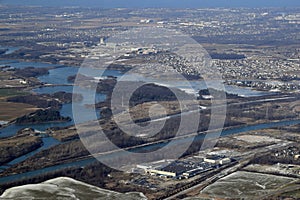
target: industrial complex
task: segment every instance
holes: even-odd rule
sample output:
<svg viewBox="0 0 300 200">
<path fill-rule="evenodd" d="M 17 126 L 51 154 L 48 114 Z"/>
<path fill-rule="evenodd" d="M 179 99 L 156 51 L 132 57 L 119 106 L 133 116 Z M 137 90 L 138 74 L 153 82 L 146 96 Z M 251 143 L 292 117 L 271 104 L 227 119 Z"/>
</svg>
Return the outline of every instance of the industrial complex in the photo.
<svg viewBox="0 0 300 200">
<path fill-rule="evenodd" d="M 178 160 L 163 160 L 155 162 L 138 165 L 132 170 L 136 171 L 143 172 L 150 175 L 166 178 L 183 179 L 187 179 L 202 173 L 232 162 L 233 159 L 224 156 L 218 155 L 207 155 L 205 158 L 196 156 L 184 159 Z"/>
</svg>

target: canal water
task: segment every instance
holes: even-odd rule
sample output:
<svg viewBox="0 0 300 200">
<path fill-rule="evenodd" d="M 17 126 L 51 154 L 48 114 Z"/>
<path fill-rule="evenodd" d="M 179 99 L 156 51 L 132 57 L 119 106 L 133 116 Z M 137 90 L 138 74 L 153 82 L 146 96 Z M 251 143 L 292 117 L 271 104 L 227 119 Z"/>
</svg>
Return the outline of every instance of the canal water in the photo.
<svg viewBox="0 0 300 200">
<path fill-rule="evenodd" d="M 7 183 L 29 178 L 47 173 L 53 172 L 71 167 L 83 167 L 93 163 L 97 161 L 95 158 L 91 157 L 82 160 L 69 163 L 62 164 L 49 167 L 32 171 L 19 174 L 12 175 L 4 177 L 0 177 L 0 184 Z M 290 120 L 286 121 L 283 121 L 266 123 L 262 124 L 252 125 L 224 130 L 222 132 L 221 136 L 236 134 L 244 132 L 263 129 L 267 128 L 282 127 L 292 125 L 300 124 L 300 120 Z M 142 152 L 146 150 L 156 149 L 165 145 L 163 142 L 158 144 L 153 144 L 146 146 L 131 149 L 130 151 L 135 153 Z M 120 156 L 124 152 L 120 151 L 122 152 L 117 152 L 106 155 L 104 155 L 105 157 L 116 156 Z M 177 145 L 183 142 L 187 142 L 184 140 L 190 140 L 190 138 L 182 138 L 184 139 L 179 139 L 172 145 Z M 203 140 L 205 136 L 203 133 L 195 137 L 195 141 Z"/>
</svg>

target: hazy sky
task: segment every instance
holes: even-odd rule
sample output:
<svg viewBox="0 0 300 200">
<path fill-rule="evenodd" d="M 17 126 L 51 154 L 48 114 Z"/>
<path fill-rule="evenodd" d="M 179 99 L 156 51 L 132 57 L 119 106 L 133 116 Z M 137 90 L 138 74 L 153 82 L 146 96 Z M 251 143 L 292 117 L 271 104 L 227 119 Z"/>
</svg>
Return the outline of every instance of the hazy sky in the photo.
<svg viewBox="0 0 300 200">
<path fill-rule="evenodd" d="M 300 0 L 253 0 L 255 1 L 247 0 L 28 0 L 30 1 L 22 0 L 0 0 L 0 4 L 15 5 L 32 5 L 55 6 L 74 6 L 97 7 L 103 7 L 107 8 L 116 7 L 168 7 L 175 8 L 186 7 L 190 8 L 211 7 L 300 7 Z"/>
</svg>

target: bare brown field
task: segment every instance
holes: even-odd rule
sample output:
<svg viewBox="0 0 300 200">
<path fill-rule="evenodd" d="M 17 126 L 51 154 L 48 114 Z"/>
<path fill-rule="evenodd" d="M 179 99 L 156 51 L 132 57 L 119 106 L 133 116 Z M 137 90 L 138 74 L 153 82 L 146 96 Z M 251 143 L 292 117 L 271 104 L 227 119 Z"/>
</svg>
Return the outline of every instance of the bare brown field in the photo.
<svg viewBox="0 0 300 200">
<path fill-rule="evenodd" d="M 0 120 L 7 121 L 11 121 L 17 118 L 30 113 L 38 109 L 38 108 L 28 104 L 19 103 L 5 102 L 1 102 L 0 100 Z"/>
</svg>

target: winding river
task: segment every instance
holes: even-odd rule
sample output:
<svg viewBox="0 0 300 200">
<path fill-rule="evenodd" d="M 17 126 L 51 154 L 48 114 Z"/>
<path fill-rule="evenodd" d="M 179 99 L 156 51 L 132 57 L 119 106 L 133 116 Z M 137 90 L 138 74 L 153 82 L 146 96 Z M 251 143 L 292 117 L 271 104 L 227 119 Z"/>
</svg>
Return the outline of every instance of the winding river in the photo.
<svg viewBox="0 0 300 200">
<path fill-rule="evenodd" d="M 50 94 L 61 91 L 72 93 L 73 89 L 74 89 L 72 85 L 68 85 L 67 78 L 69 76 L 77 74 L 78 68 L 76 67 L 62 67 L 50 70 L 49 69 L 49 74 L 39 77 L 39 80 L 46 83 L 57 85 L 65 85 L 67 86 L 62 86 L 44 87 L 33 89 L 32 92 L 40 94 Z M 44 131 L 50 127 L 64 127 L 69 126 L 74 124 L 73 120 L 67 122 L 53 123 L 42 123 L 36 124 L 22 125 L 12 124 L 0 130 L 0 138 L 7 137 L 15 135 L 18 130 L 28 127 L 32 127 L 33 128 L 40 131 Z M 84 114 L 89 112 L 88 108 L 84 106 L 87 102 L 87 99 L 90 99 L 93 91 L 85 88 L 81 88 L 77 86 L 73 86 L 78 88 L 78 90 L 84 98 L 81 102 L 74 102 L 74 103 L 82 114 L 82 118 L 80 119 L 79 123 L 83 123 L 92 119 Z M 24 68 L 29 66 L 38 67 L 43 67 L 58 66 L 54 65 L 42 63 L 26 62 L 13 62 L 7 61 L 11 67 L 18 68 Z M 68 104 L 64 104 L 60 111 L 62 116 L 68 116 L 72 118 L 73 114 L 72 111 L 72 103 Z M 119 76 L 122 74 L 118 71 L 112 70 L 107 70 L 102 76 Z M 96 97 L 95 102 L 100 102 L 105 100 L 106 96 L 103 94 L 97 94 Z M 99 74 L 99 71 L 92 69 L 88 69 L 93 71 L 94 74 Z M 96 116 L 100 117 L 99 111 Z M 85 73 L 91 73 L 90 71 Z"/>
<path fill-rule="evenodd" d="M 32 92 L 40 94 L 49 94 L 61 91 L 68 92 L 72 92 L 75 86 L 69 85 L 68 86 L 67 77 L 78 73 L 78 67 L 62 66 L 45 63 L 31 62 L 22 62 L 14 60 L 0 60 L 0 67 L 9 65 L 14 68 L 25 68 L 30 66 L 38 68 L 45 67 L 61 67 L 49 70 L 49 74 L 38 77 L 40 81 L 50 84 L 59 85 L 59 86 L 44 87 L 33 89 Z M 0 178 L 0 183 L 10 182 L 24 178 L 49 172 L 68 167 L 84 166 L 95 161 L 94 157 L 83 160 L 51 167 L 21 174 L 17 174 L 12 176 Z M 0 130 L 0 138 L 14 136 L 19 129 L 30 127 L 40 131 L 43 131 L 50 127 L 62 127 L 74 125 L 73 119 L 72 121 L 57 123 L 45 123 L 25 125 L 20 125 L 12 124 Z M 51 137 L 43 138 L 43 146 L 4 165 L 0 167 L 0 171 L 4 170 L 15 164 L 19 163 L 43 150 L 59 144 L 60 142 Z M 224 135 L 239 133 L 246 131 L 279 126 L 283 126 L 300 123 L 298 121 L 288 121 L 284 122 L 272 123 L 256 125 L 222 131 Z M 88 89 L 79 87 L 78 90 L 83 96 L 83 100 L 80 102 L 76 102 L 75 105 L 80 109 L 80 113 L 82 113 L 82 117 L 80 123 L 83 123 L 92 120 L 84 113 L 90 113 L 89 108 L 84 106 L 89 98 L 91 98 L 92 91 Z M 227 92 L 237 94 L 243 96 L 259 96 L 267 93 L 252 90 L 245 88 L 241 88 L 234 86 L 225 86 Z M 60 111 L 62 116 L 68 116 L 72 118 L 72 104 L 64 104 Z M 112 76 L 118 77 L 122 76 L 122 72 L 115 70 L 106 70 L 103 75 L 103 77 Z M 205 83 L 202 81 L 191 81 L 192 87 L 197 90 L 205 88 Z M 93 69 L 85 69 L 87 74 L 95 74 L 96 78 L 98 74 L 104 72 Z M 171 85 L 186 91 L 185 84 L 178 82 L 174 83 L 171 83 Z M 105 100 L 106 96 L 103 94 L 97 94 L 96 97 L 95 102 L 99 102 Z M 146 146 L 143 148 L 156 148 L 164 144 L 156 144 L 151 146 Z M 203 135 L 199 135 L 196 139 L 203 139 Z M 141 149 L 133 149 L 133 151 L 138 151 Z M 9 51 L 14 51 L 18 49 L 12 49 Z M 97 112 L 97 116 L 100 117 L 99 112 Z M 184 140 L 180 141 L 177 142 L 184 142 Z M 84 74 L 85 71 L 81 72 Z"/>
<path fill-rule="evenodd" d="M 72 85 L 68 85 L 67 77 L 73 75 L 77 74 L 79 68 L 75 67 L 65 66 L 49 70 L 49 74 L 39 77 L 39 80 L 45 83 L 59 85 L 59 86 L 48 87 L 44 87 L 33 89 L 32 93 L 33 92 L 41 94 L 50 94 L 61 91 L 67 92 L 71 93 L 74 89 Z M 0 138 L 12 136 L 16 134 L 16 132 L 23 128 L 30 127 L 40 131 L 44 131 L 50 127 L 64 127 L 69 126 L 74 124 L 73 119 L 72 121 L 57 123 L 45 123 L 25 125 L 20 125 L 12 124 L 4 129 L 0 129 Z M 74 103 L 77 108 L 79 108 L 82 117 L 78 123 L 83 123 L 92 119 L 84 114 L 89 112 L 88 108 L 84 106 L 88 101 L 86 100 L 91 98 L 93 91 L 85 88 L 81 88 L 77 86 L 73 86 L 84 96 L 83 101 Z M 22 69 L 30 66 L 38 68 L 45 67 L 56 67 L 60 65 L 55 65 L 46 63 L 28 62 L 23 62 L 8 60 L 0 60 L 0 66 L 8 65 L 14 68 Z M 225 85 L 226 92 L 233 93 L 243 96 L 258 96 L 266 94 L 265 92 L 256 91 L 246 88 L 241 88 L 234 86 L 229 86 Z M 115 70 L 106 70 L 106 71 L 88 68 L 86 68 L 80 72 L 86 74 L 95 74 L 95 78 L 99 74 L 103 73 L 103 77 L 112 76 L 118 77 L 122 76 L 122 72 Z M 64 104 L 60 111 L 62 116 L 68 116 L 72 118 L 73 115 L 72 110 L 72 104 Z M 205 88 L 206 86 L 205 82 L 201 81 L 191 81 L 190 84 L 196 91 Z M 186 83 L 176 82 L 168 82 L 168 84 L 186 91 Z M 104 94 L 96 94 L 95 102 L 100 102 L 106 99 Z M 100 117 L 98 111 L 97 113 L 98 117 Z"/>
</svg>

